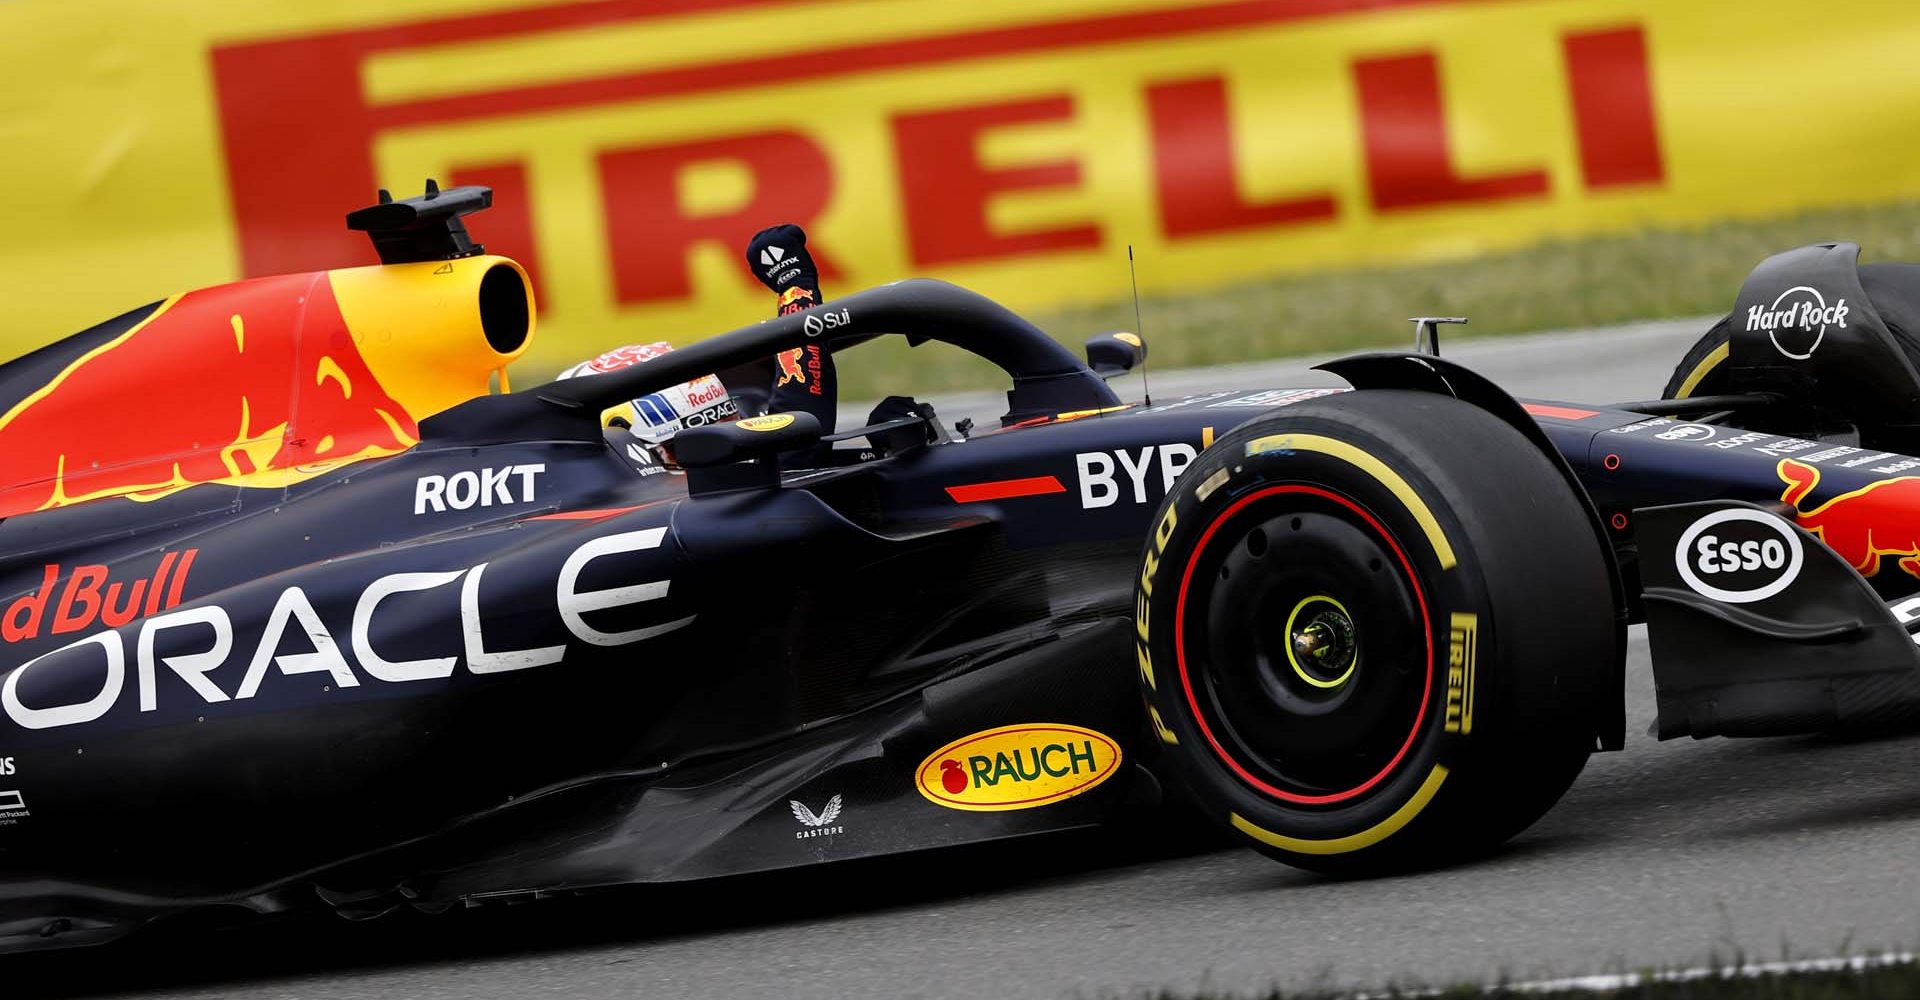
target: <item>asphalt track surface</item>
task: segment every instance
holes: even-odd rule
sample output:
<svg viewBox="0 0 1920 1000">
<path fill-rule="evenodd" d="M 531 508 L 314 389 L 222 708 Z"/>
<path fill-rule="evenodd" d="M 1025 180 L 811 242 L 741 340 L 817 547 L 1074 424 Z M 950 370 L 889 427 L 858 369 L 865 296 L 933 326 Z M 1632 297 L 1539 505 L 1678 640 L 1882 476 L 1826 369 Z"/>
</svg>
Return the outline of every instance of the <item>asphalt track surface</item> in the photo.
<svg viewBox="0 0 1920 1000">
<path fill-rule="evenodd" d="M 1654 707 L 1645 636 L 1636 628 L 1629 660 L 1629 736 L 1624 752 L 1598 756 L 1554 811 L 1496 856 L 1464 868 L 1375 881 L 1341 882 L 1296 872 L 1174 824 L 1048 837 L 985 848 L 450 915 L 350 924 L 328 917 L 211 933 L 192 925 L 165 928 L 116 950 L 0 960 L 0 996 L 135 994 L 172 997 L 419 998 L 423 1000 L 547 997 L 1131 997 L 1164 989 L 1245 995 L 1270 988 L 1485 982 L 1903 948 L 1920 941 L 1920 736 L 1659 743 L 1645 735 Z M 1448 352 L 1522 393 L 1595 402 L 1653 396 L 1699 323 L 1462 344 Z M 1295 374 L 1281 365 L 1156 377 L 1153 394 L 1166 399 L 1188 389 L 1287 384 Z"/>
</svg>

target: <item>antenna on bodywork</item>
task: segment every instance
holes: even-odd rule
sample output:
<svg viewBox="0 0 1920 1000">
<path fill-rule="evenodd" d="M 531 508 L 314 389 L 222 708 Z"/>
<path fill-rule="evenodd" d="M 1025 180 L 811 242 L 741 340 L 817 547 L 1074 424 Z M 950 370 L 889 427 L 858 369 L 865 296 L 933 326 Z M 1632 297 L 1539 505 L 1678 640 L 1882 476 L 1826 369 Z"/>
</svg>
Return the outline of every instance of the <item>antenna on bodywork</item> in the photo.
<svg viewBox="0 0 1920 1000">
<path fill-rule="evenodd" d="M 1416 325 L 1416 336 L 1414 350 L 1419 353 L 1425 353 L 1436 357 L 1440 355 L 1438 327 L 1443 324 L 1465 325 L 1469 320 L 1464 317 L 1414 317 L 1409 320 Z"/>
<path fill-rule="evenodd" d="M 1129 265 L 1129 272 L 1134 308 L 1136 316 L 1135 333 L 1144 340 L 1144 333 L 1133 250 L 1133 246 L 1129 244 L 1127 250 Z M 1140 368 L 1142 379 L 1144 405 L 1150 407 L 1151 403 L 1150 386 L 1148 381 L 1146 352 L 1143 348 L 1140 358 Z"/>
</svg>

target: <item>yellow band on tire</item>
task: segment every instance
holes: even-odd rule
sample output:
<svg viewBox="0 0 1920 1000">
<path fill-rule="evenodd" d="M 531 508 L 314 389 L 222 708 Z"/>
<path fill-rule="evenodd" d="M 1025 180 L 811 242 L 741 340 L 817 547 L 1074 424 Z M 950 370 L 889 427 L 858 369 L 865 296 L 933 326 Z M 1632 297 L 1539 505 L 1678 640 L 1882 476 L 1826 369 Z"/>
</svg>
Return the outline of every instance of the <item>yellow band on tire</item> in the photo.
<svg viewBox="0 0 1920 1000">
<path fill-rule="evenodd" d="M 1347 462 L 1376 479 L 1403 503 L 1430 542 L 1442 570 L 1450 570 L 1458 563 L 1453 549 L 1430 509 L 1401 476 L 1379 459 L 1352 444 L 1325 436 L 1300 433 L 1289 433 L 1252 439 L 1245 447 L 1245 455 L 1251 456 L 1274 451 L 1308 451 L 1323 454 Z"/>
<path fill-rule="evenodd" d="M 1330 855 L 1354 852 L 1374 845 L 1402 829 L 1425 809 L 1449 774 L 1448 768 L 1436 764 L 1423 783 L 1410 799 L 1385 820 L 1368 829 L 1349 836 L 1325 840 L 1313 840 L 1290 837 L 1266 830 L 1236 813 L 1229 813 L 1230 824 L 1236 829 L 1267 845 L 1297 854 Z"/>
<path fill-rule="evenodd" d="M 1708 353 L 1681 384 L 1674 398 L 1689 398 L 1701 381 L 1730 356 L 1730 340 Z"/>
</svg>

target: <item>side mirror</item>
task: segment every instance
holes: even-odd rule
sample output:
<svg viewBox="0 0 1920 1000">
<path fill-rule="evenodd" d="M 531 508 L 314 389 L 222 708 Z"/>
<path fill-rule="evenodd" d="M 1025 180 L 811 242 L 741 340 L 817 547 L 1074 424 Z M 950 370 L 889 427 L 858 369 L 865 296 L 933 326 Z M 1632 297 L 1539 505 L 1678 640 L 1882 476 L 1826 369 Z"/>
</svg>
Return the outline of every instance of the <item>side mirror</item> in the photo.
<svg viewBox="0 0 1920 1000">
<path fill-rule="evenodd" d="M 1127 373 L 1147 358 L 1147 345 L 1138 335 L 1128 332 L 1114 332 L 1093 337 L 1086 341 L 1085 350 L 1089 366 L 1100 378 L 1107 379 Z"/>
<path fill-rule="evenodd" d="M 811 447 L 822 439 L 822 429 L 816 416 L 801 411 L 760 416 L 684 430 L 672 437 L 671 446 L 675 461 L 687 470 L 689 493 L 694 495 L 731 490 L 777 487 L 779 480 L 778 455 Z"/>
</svg>

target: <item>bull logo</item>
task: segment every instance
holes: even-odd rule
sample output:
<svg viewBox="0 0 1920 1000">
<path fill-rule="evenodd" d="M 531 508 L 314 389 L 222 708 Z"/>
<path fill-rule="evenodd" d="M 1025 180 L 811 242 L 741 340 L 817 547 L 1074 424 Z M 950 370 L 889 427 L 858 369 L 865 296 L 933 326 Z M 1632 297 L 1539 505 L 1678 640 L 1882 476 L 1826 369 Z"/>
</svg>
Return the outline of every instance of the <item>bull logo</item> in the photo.
<svg viewBox="0 0 1920 1000">
<path fill-rule="evenodd" d="M 387 393 L 367 365 L 341 314 L 325 273 L 266 278 L 187 293 L 164 304 L 133 328 L 73 362 L 0 418 L 0 517 L 120 494 L 151 500 L 203 482 L 241 482 L 264 473 L 394 454 L 416 444 L 417 424 L 407 410 Z"/>
<path fill-rule="evenodd" d="M 794 382 L 804 384 L 808 381 L 802 363 L 803 348 L 796 348 L 791 350 L 777 353 L 776 360 L 779 370 L 775 388 Z"/>
<path fill-rule="evenodd" d="M 1776 469 L 1786 485 L 1780 499 L 1796 508 L 1799 526 L 1815 536 L 1867 578 L 1878 574 L 1884 557 L 1899 556 L 1899 569 L 1920 578 L 1920 477 L 1908 476 L 1882 480 L 1830 499 L 1809 511 L 1800 506 L 1817 486 L 1821 472 L 1814 466 L 1784 458 Z"/>
<path fill-rule="evenodd" d="M 806 286 L 794 285 L 782 292 L 779 299 L 778 315 L 783 316 L 806 309 L 815 304 L 816 294 Z"/>
</svg>

